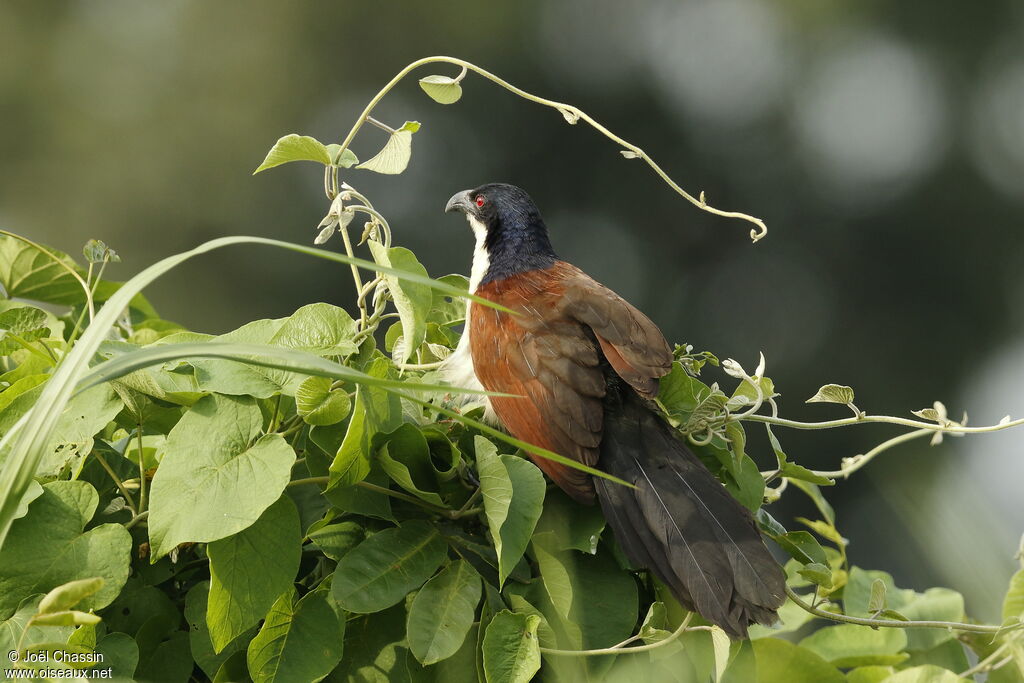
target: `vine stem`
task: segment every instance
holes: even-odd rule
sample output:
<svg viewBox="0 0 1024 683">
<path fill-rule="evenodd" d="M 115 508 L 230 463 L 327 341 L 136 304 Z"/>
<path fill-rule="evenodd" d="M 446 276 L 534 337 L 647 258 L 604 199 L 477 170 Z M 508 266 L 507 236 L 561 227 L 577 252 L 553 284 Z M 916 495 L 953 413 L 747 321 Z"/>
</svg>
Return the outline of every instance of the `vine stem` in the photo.
<svg viewBox="0 0 1024 683">
<path fill-rule="evenodd" d="M 948 434 L 969 434 L 994 432 L 1019 426 L 1024 424 L 1024 418 L 1004 422 L 994 425 L 980 427 L 950 426 L 891 416 L 877 415 L 869 415 L 818 422 L 803 422 L 765 415 L 751 415 L 743 419 L 750 421 L 803 430 L 813 430 L 837 428 L 857 424 L 879 423 L 892 424 Z"/>
<path fill-rule="evenodd" d="M 693 615 L 691 611 L 683 620 L 679 627 L 667 637 L 657 642 L 635 647 L 625 647 L 630 643 L 634 642 L 638 636 L 634 636 L 612 647 L 588 650 L 564 650 L 541 647 L 539 651 L 543 654 L 559 656 L 582 657 L 623 654 L 631 654 L 654 650 L 677 640 L 682 634 L 688 631 L 705 630 L 711 630 L 711 626 L 700 626 L 688 627 Z"/>
<path fill-rule="evenodd" d="M 1007 627 L 998 625 L 972 624 L 957 622 L 931 621 L 907 621 L 887 619 L 861 618 L 830 612 L 808 604 L 787 584 L 785 590 L 788 597 L 800 608 L 816 616 L 834 621 L 878 628 L 933 628 L 978 633 L 1003 633 L 1024 628 L 1024 623 Z"/>
<path fill-rule="evenodd" d="M 395 498 L 418 506 L 431 512 L 450 519 L 457 519 L 478 514 L 483 511 L 481 507 L 467 508 L 453 510 L 437 507 L 412 496 L 364 481 L 360 481 L 355 484 L 361 488 Z M 294 480 L 288 483 L 288 487 L 311 484 L 324 485 L 329 484 L 329 477 L 323 476 L 321 477 L 311 477 Z"/>
<path fill-rule="evenodd" d="M 847 478 L 853 473 L 862 468 L 878 455 L 891 448 L 914 439 L 934 434 L 933 430 L 921 429 L 905 433 L 890 439 L 861 455 L 854 456 L 848 460 L 848 464 L 838 470 L 826 471 L 812 470 L 813 474 L 829 478 Z"/>
<path fill-rule="evenodd" d="M 127 505 L 135 517 L 138 516 L 140 511 L 126 487 L 124 483 L 111 467 L 101 453 L 93 450 L 93 454 L 103 468 L 109 475 L 124 498 Z"/>
<path fill-rule="evenodd" d="M 465 60 L 446 56 L 431 56 L 414 61 L 400 71 L 371 99 L 342 143 L 339 155 L 351 144 L 361 127 L 370 119 L 370 115 L 378 103 L 402 80 L 412 71 L 421 66 L 434 63 L 446 63 L 470 70 L 522 98 L 535 103 L 556 109 L 572 124 L 581 119 L 603 135 L 623 147 L 628 154 L 627 158 L 641 158 L 674 191 L 699 209 L 718 216 L 743 220 L 757 226 L 750 231 L 751 240 L 755 242 L 767 235 L 767 227 L 762 219 L 740 212 L 720 210 L 708 204 L 702 191 L 698 199 L 679 186 L 657 163 L 639 147 L 631 143 L 612 132 L 576 106 L 540 97 L 515 86 L 494 74 Z"/>
</svg>

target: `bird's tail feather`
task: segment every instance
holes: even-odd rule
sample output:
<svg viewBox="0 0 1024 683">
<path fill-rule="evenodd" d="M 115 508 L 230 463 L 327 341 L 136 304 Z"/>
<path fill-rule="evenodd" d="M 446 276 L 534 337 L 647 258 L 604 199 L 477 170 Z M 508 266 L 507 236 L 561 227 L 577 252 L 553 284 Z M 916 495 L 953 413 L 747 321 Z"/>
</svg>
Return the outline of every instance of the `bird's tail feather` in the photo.
<svg viewBox="0 0 1024 683">
<path fill-rule="evenodd" d="M 771 624 L 777 619 L 776 610 L 784 603 L 784 572 L 767 550 L 749 511 L 737 502 L 677 436 L 664 419 L 652 412 L 632 390 L 624 387 L 609 399 L 618 402 L 614 410 L 607 410 L 599 468 L 636 486 L 634 490 L 600 478 L 594 479 L 602 509 L 622 549 L 633 564 L 648 569 L 669 586 L 676 598 L 734 637 L 746 637 L 749 623 Z"/>
</svg>

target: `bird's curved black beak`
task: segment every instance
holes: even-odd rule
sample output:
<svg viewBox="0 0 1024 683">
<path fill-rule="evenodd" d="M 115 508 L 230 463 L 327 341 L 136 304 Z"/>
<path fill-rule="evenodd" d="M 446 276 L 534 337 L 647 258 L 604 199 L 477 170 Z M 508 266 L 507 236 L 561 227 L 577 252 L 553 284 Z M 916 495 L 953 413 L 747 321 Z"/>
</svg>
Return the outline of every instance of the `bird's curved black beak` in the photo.
<svg viewBox="0 0 1024 683">
<path fill-rule="evenodd" d="M 464 190 L 453 195 L 448 201 L 445 207 L 445 212 L 460 211 L 464 213 L 469 213 L 473 205 L 470 196 L 470 190 Z"/>
</svg>

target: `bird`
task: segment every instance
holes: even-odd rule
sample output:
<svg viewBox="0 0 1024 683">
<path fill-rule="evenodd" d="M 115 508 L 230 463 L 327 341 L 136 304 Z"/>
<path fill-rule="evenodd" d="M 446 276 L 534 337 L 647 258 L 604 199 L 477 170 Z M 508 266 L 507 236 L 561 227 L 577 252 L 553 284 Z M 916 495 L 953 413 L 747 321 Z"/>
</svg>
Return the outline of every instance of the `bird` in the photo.
<svg viewBox="0 0 1024 683">
<path fill-rule="evenodd" d="M 630 483 L 632 488 L 529 453 L 534 463 L 576 502 L 587 504 L 598 502 L 620 548 L 634 567 L 646 569 L 659 578 L 683 606 L 703 616 L 735 639 L 747 638 L 749 624 L 772 625 L 785 598 L 785 574 L 765 545 L 752 516 L 692 452 L 654 404 L 660 378 L 671 372 L 673 352 L 656 323 L 620 296 L 555 254 L 540 210 L 525 191 L 510 184 L 492 183 L 456 193 L 447 203 L 444 211 L 464 213 L 475 236 L 469 291 L 508 310 L 501 310 L 469 301 L 463 335 L 441 371 L 451 385 L 505 394 L 487 397 L 487 413 L 517 439 L 553 451 Z"/>
</svg>

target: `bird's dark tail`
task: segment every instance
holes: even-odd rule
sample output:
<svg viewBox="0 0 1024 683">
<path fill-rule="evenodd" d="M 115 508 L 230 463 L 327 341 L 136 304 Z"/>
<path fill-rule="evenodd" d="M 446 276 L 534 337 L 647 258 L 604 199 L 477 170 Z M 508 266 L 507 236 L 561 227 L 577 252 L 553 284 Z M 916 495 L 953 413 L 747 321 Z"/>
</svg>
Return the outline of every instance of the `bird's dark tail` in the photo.
<svg viewBox="0 0 1024 683">
<path fill-rule="evenodd" d="M 772 624 L 777 618 L 776 610 L 784 603 L 784 572 L 766 548 L 750 512 L 737 501 L 686 446 L 663 418 L 653 412 L 630 388 L 620 387 L 611 390 L 607 400 L 614 403 L 606 412 L 599 468 L 636 486 L 634 490 L 601 478 L 594 479 L 602 510 L 627 558 L 635 565 L 649 569 L 669 587 L 678 600 L 736 638 L 747 636 L 747 628 L 750 623 Z"/>
</svg>

